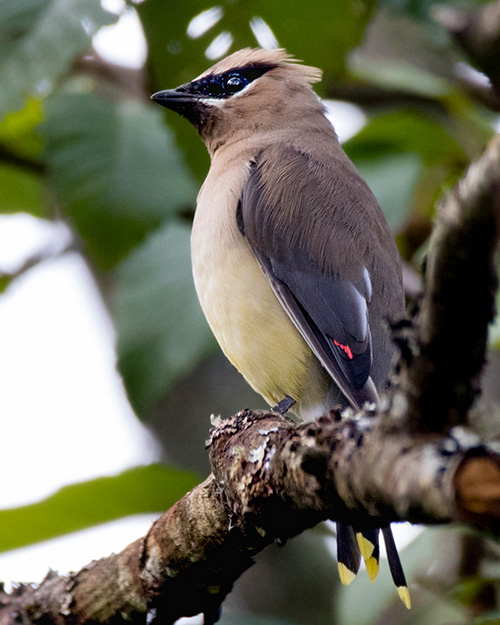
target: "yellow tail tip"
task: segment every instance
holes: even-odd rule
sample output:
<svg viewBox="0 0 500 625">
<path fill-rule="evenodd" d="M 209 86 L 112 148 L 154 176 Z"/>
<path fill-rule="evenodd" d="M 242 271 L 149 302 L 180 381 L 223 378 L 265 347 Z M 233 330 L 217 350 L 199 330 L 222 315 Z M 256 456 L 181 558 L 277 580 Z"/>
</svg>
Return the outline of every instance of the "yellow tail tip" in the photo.
<svg viewBox="0 0 500 625">
<path fill-rule="evenodd" d="M 366 568 L 370 582 L 374 582 L 379 572 L 379 563 L 376 558 L 370 557 L 365 562 Z"/>
<path fill-rule="evenodd" d="M 347 586 L 352 583 L 356 576 L 356 574 L 350 570 L 342 563 L 338 563 L 338 570 L 341 582 L 343 585 Z"/>
<path fill-rule="evenodd" d="M 409 590 L 406 586 L 399 586 L 401 587 L 397 587 L 397 592 L 402 602 L 403 602 L 407 609 L 411 609 L 411 602 Z"/>
<path fill-rule="evenodd" d="M 365 562 L 371 557 L 373 552 L 375 548 L 375 545 L 365 538 L 362 533 L 358 532 L 356 535 L 357 543 L 361 554 Z"/>
</svg>

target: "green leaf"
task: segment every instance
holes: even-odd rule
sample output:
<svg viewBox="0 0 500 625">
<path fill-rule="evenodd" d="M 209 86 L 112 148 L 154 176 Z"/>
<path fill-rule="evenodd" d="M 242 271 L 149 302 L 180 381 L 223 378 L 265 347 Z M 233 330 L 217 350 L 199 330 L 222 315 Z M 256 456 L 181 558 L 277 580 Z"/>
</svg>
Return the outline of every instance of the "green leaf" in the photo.
<svg viewBox="0 0 500 625">
<path fill-rule="evenodd" d="M 447 92 L 451 89 L 453 69 L 458 57 L 447 32 L 433 20 L 422 22 L 403 11 L 399 13 L 387 10 L 381 7 L 371 22 L 369 30 L 361 45 L 349 59 L 349 66 L 354 73 L 363 77 L 367 82 L 427 96 L 439 95 Z M 418 4 L 423 0 L 416 0 Z"/>
<path fill-rule="evenodd" d="M 382 62 L 378 61 L 371 61 L 366 58 L 355 57 L 351 65 L 354 76 L 361 80 L 378 85 L 387 89 L 399 90 L 429 98 L 439 98 L 450 94 L 453 90 L 451 82 L 413 65 L 407 62 L 389 61 Z"/>
<path fill-rule="evenodd" d="M 165 511 L 198 482 L 198 478 L 190 473 L 156 464 L 130 469 L 114 477 L 105 477 L 65 487 L 41 502 L 12 509 L 0 510 L 0 551 L 6 551 L 52 538 L 126 516 L 140 513 Z"/>
<path fill-rule="evenodd" d="M 293 0 L 286 3 L 286 11 L 281 3 L 258 0 L 252 4 L 252 14 L 261 16 L 273 30 L 280 45 L 286 48 L 298 58 L 306 60 L 307 64 L 318 66 L 323 70 L 326 79 L 332 79 L 344 71 L 346 54 L 361 42 L 366 26 L 376 5 L 372 0 L 365 0 L 359 3 L 346 0 L 305 2 L 301 0 Z M 238 45 L 233 49 L 238 49 Z"/>
<path fill-rule="evenodd" d="M 20 167 L 0 164 L 0 213 L 12 213 L 21 212 L 28 213 L 34 216 L 41 217 L 45 216 L 45 208 L 43 186 L 40 177 Z"/>
<path fill-rule="evenodd" d="M 187 27 L 193 17 L 209 6 L 199 4 L 199 0 L 184 0 L 180 2 L 170 2 L 167 6 L 163 0 L 149 0 L 135 6 L 141 21 L 148 45 L 148 64 L 151 70 L 154 83 L 153 91 L 177 86 L 183 83 L 190 81 L 211 64 L 203 53 L 208 44 L 206 38 L 190 39 L 187 34 Z M 181 147 L 186 157 L 186 161 L 192 172 L 202 182 L 209 168 L 209 157 L 196 132 L 186 120 L 172 112 L 162 112 L 175 133 L 177 144 Z"/>
<path fill-rule="evenodd" d="M 404 152 L 417 153 L 421 155 L 426 166 L 438 163 L 459 167 L 464 167 L 468 161 L 467 157 L 462 147 L 456 140 L 452 132 L 446 126 L 435 121 L 428 115 L 410 110 L 402 110 L 374 116 L 360 132 L 343 146 L 351 159 L 355 162 L 359 159 L 370 157 L 377 157 L 392 152 Z"/>
<path fill-rule="evenodd" d="M 42 121 L 43 115 L 41 102 L 33 98 L 28 99 L 24 108 L 18 111 L 7 114 L 0 123 L 0 144 L 6 147 L 12 154 L 30 159 L 35 159 L 40 155 L 42 147 L 41 139 L 35 130 L 37 125 Z"/>
<path fill-rule="evenodd" d="M 162 0 L 150 0 L 136 5 L 149 46 L 149 61 L 155 73 L 156 81 L 160 83 L 170 80 L 184 82 L 191 80 L 211 63 L 204 53 L 213 39 L 223 31 L 228 31 L 232 36 L 231 52 L 247 46 L 255 47 L 259 45 L 249 22 L 256 17 L 262 18 L 273 31 L 280 46 L 286 47 L 290 52 L 312 64 L 316 63 L 330 76 L 343 71 L 345 54 L 360 42 L 375 5 L 372 0 L 362 0 L 356 4 L 348 0 L 338 0 L 334 3 L 324 0 L 308 4 L 298 0 L 289 0 L 285 11 L 280 3 L 270 3 L 265 0 L 238 0 L 225 4 L 218 22 L 201 35 L 194 38 L 188 36 L 187 28 L 192 18 L 208 7 L 197 0 L 187 0 L 182 3 L 171 3 L 167 8 Z M 328 55 L 323 54 L 325 50 L 331 51 Z M 324 28 L 325 23 L 329 24 L 329 28 Z"/>
<path fill-rule="evenodd" d="M 388 223 L 393 231 L 398 231 L 403 225 L 410 212 L 414 199 L 415 189 L 424 171 L 422 160 L 418 154 L 389 154 L 376 159 L 357 159 L 356 164 L 362 176 L 376 197 L 383 210 Z"/>
<path fill-rule="evenodd" d="M 429 217 L 436 199 L 442 191 L 443 185 L 453 182 L 466 165 L 468 160 L 464 150 L 444 124 L 440 124 L 429 116 L 422 113 L 408 110 L 396 111 L 373 116 L 363 129 L 343 146 L 346 152 L 356 165 L 376 196 L 390 225 L 395 231 L 403 227 L 410 214 Z"/>
<path fill-rule="evenodd" d="M 46 156 L 53 183 L 58 196 L 84 241 L 88 252 L 100 268 L 109 268 L 115 264 L 150 231 L 179 211 L 194 204 L 196 188 L 181 159 L 169 131 L 162 122 L 161 112 L 150 105 L 127 99 L 117 101 L 92 93 L 64 93 L 47 101 L 47 121 L 40 127 L 46 142 Z"/>
<path fill-rule="evenodd" d="M 469 608 L 477 604 L 478 599 L 488 595 L 498 584 L 498 578 L 486 577 L 480 574 L 470 576 L 462 577 L 455 583 L 451 589 L 451 596 L 464 607 Z"/>
<path fill-rule="evenodd" d="M 140 415 L 165 393 L 177 378 L 193 368 L 216 345 L 201 311 L 195 291 L 192 277 L 189 245 L 190 227 L 180 223 L 170 223 L 153 233 L 120 264 L 117 271 L 118 287 L 114 305 L 114 315 L 118 336 L 119 367 L 122 374 L 132 403 Z"/>
<path fill-rule="evenodd" d="M 472 625 L 498 625 L 500 622 L 500 610 L 494 610 L 473 620 Z"/>
<path fill-rule="evenodd" d="M 12 283 L 13 279 L 11 275 L 7 274 L 0 273 L 0 294 L 4 293 L 10 285 Z"/>
<path fill-rule="evenodd" d="M 50 90 L 55 80 L 69 68 L 74 57 L 90 46 L 92 36 L 100 26 L 112 23 L 118 18 L 103 10 L 99 0 L 3 0 L 0 4 L 0 43 L 2 47 L 2 54 L 0 60 L 0 118 L 9 111 L 21 108 L 24 104 L 27 95 L 42 95 Z"/>
</svg>

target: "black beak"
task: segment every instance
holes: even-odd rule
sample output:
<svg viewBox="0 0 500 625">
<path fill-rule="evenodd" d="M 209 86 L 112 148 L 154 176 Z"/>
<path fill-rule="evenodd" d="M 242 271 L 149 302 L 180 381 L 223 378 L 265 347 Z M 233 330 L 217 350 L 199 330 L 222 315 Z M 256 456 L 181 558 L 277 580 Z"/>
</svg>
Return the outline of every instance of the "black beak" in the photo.
<svg viewBox="0 0 500 625">
<path fill-rule="evenodd" d="M 177 88 L 178 89 L 172 89 L 160 91 L 152 95 L 151 99 L 157 103 L 186 117 L 190 117 L 192 113 L 197 107 L 200 99 L 200 95 L 187 92 L 186 90 Z"/>
</svg>

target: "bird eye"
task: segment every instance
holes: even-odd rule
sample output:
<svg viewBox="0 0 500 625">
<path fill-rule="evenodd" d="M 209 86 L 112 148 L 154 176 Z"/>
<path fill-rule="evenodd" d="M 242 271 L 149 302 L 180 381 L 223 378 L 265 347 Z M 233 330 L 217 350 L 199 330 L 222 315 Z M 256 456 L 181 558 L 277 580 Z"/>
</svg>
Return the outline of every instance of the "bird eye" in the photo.
<svg viewBox="0 0 500 625">
<path fill-rule="evenodd" d="M 244 80 L 240 76 L 234 75 L 227 79 L 226 84 L 226 91 L 230 93 L 234 93 L 240 91 L 246 84 Z"/>
</svg>

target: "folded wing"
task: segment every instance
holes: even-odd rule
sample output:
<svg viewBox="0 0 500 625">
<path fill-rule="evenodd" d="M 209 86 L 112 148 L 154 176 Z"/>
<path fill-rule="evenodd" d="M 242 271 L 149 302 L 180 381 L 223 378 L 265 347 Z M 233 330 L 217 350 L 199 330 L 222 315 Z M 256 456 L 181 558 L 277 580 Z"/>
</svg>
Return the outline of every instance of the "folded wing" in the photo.
<svg viewBox="0 0 500 625">
<path fill-rule="evenodd" d="M 372 362 L 372 351 L 368 312 L 372 289 L 369 274 L 353 244 L 349 246 L 349 231 L 342 221 L 335 218 L 335 190 L 328 194 L 328 184 L 336 181 L 321 180 L 321 173 L 309 157 L 290 148 L 282 148 L 275 168 L 264 151 L 255 161 L 242 193 L 238 210 L 238 225 L 266 275 L 276 295 L 292 321 L 317 357 L 350 402 L 357 408 L 366 400 L 377 401 L 376 389 L 369 379 Z M 336 257 L 335 239 L 341 240 Z M 285 189 L 280 193 L 275 190 L 285 185 Z"/>
</svg>

